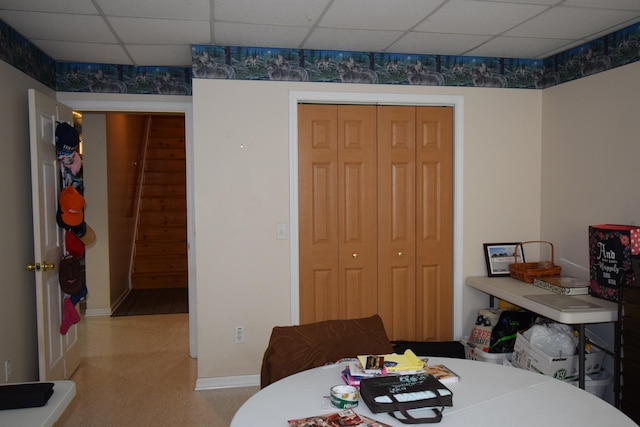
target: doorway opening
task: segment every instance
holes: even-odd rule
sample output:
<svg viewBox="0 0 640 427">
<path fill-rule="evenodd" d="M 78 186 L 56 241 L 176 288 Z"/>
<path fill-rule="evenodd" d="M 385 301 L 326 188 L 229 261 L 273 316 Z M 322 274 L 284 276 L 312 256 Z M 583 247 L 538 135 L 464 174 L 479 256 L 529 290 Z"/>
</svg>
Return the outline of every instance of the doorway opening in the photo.
<svg viewBox="0 0 640 427">
<path fill-rule="evenodd" d="M 97 120 L 98 127 L 104 129 L 106 125 L 105 113 L 146 114 L 180 114 L 184 115 L 185 133 L 185 180 L 187 236 L 187 243 L 195 239 L 193 212 L 194 201 L 193 194 L 193 134 L 192 130 L 193 116 L 192 104 L 190 99 L 182 101 L 114 101 L 79 99 L 75 97 L 65 99 L 66 94 L 58 94 L 58 100 L 83 114 L 83 131 L 88 142 L 89 120 Z M 192 249 L 187 246 L 187 261 L 188 281 L 187 285 L 189 312 L 189 351 L 192 358 L 197 358 L 196 314 L 196 293 L 195 284 L 191 278 L 195 277 L 194 254 Z M 98 280 L 109 281 L 108 270 L 103 261 L 97 261 L 97 265 L 88 265 L 88 274 L 93 270 L 94 274 L 107 277 L 105 279 L 98 276 Z M 89 304 L 87 308 L 87 315 L 111 315 L 111 307 L 102 307 L 94 308 Z M 107 294 L 106 298 L 117 300 L 117 294 L 112 296 L 112 290 L 107 286 L 99 291 Z M 94 252 L 95 258 L 108 259 L 108 255 L 103 249 L 102 253 Z M 104 131 L 90 135 L 97 138 L 106 138 Z M 87 162 L 101 155 L 90 156 L 87 151 Z M 94 170 L 98 173 L 106 174 L 106 165 L 102 171 Z M 102 207 L 94 206 L 93 211 L 99 211 Z M 89 149 L 85 142 L 85 151 Z M 96 205 L 100 205 L 101 201 L 96 201 Z M 130 164 L 129 168 L 135 166 Z"/>
</svg>

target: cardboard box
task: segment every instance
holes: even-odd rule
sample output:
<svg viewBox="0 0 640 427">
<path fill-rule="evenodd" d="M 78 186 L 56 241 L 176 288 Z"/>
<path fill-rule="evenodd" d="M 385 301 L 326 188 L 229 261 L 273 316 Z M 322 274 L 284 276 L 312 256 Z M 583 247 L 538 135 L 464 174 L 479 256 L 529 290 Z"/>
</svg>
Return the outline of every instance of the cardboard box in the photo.
<svg viewBox="0 0 640 427">
<path fill-rule="evenodd" d="M 468 341 L 468 337 L 462 337 L 460 341 L 464 347 L 465 354 L 465 358 L 471 360 L 475 360 L 489 363 L 505 365 L 509 365 L 512 359 L 513 353 L 489 353 L 481 350 L 481 349 L 471 346 Z"/>
<path fill-rule="evenodd" d="M 554 357 L 549 355 L 537 347 L 531 346 L 528 340 L 519 332 L 515 343 L 512 364 L 517 367 L 557 378 L 563 380 L 569 380 L 578 379 L 578 365 L 579 355 Z M 590 352 L 585 354 L 585 374 L 595 374 L 600 372 L 604 357 L 604 353 L 592 346 Z"/>
<path fill-rule="evenodd" d="M 596 297 L 618 302 L 621 286 L 632 285 L 636 284 L 637 279 L 636 275 L 638 267 L 638 261 L 640 254 L 640 227 L 634 226 L 607 224 L 589 226 L 589 250 L 590 272 L 590 294 Z"/>
</svg>

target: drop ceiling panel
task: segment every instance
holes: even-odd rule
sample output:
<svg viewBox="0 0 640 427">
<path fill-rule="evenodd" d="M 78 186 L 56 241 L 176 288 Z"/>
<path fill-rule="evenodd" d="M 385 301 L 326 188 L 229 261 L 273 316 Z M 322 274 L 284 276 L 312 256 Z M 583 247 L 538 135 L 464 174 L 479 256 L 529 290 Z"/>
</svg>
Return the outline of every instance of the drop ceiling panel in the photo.
<svg viewBox="0 0 640 427">
<path fill-rule="evenodd" d="M 0 19 L 9 23 L 17 31 L 28 39 L 45 39 L 63 41 L 79 41 L 101 43 L 115 43 L 117 40 L 103 20 L 99 16 L 34 12 L 10 11 L 0 10 Z M 92 31 L 85 31 L 88 27 Z"/>
<path fill-rule="evenodd" d="M 415 28 L 419 31 L 424 31 L 440 33 L 473 34 L 484 35 L 499 34 L 529 19 L 545 10 L 546 6 L 536 5 L 514 4 L 481 1 L 459 0 L 452 0 Z"/>
<path fill-rule="evenodd" d="M 96 0 L 96 2 L 102 10 L 105 15 L 129 17 L 164 18 L 180 20 L 203 20 L 208 21 L 210 16 L 210 0 L 179 0 L 181 1 L 170 0 Z"/>
<path fill-rule="evenodd" d="M 143 45 L 128 45 L 127 49 L 136 64 L 143 64 L 151 66 L 171 66 L 180 65 L 190 67 L 192 61 L 190 45 L 159 45 L 155 46 Z"/>
<path fill-rule="evenodd" d="M 210 39 L 210 29 L 207 21 L 189 21 L 161 19 L 135 18 L 122 17 L 124 18 L 110 18 L 109 21 L 121 39 L 124 43 L 141 44 L 194 44 L 207 43 Z"/>
<path fill-rule="evenodd" d="M 2 0 L 2 9 L 11 10 L 36 11 L 62 13 L 91 14 L 99 14 L 91 1 L 81 0 Z"/>
<path fill-rule="evenodd" d="M 588 7 L 593 8 L 612 9 L 633 10 L 640 11 L 640 2 L 637 0 L 566 0 L 563 2 L 561 2 L 563 6 L 569 6 Z"/>
<path fill-rule="evenodd" d="M 374 51 L 383 51 L 379 49 L 373 49 L 391 44 L 395 40 L 403 34 L 401 32 L 387 31 L 375 31 L 336 29 L 317 28 L 305 43 L 305 48 L 312 49 L 337 50 L 344 50 L 334 48 L 337 46 L 344 45 L 344 40 L 349 40 L 348 46 L 351 51 L 363 51 L 367 52 Z"/>
<path fill-rule="evenodd" d="M 503 52 L 509 55 L 505 57 L 514 58 L 543 59 L 552 51 L 565 47 L 572 42 L 571 40 L 553 39 L 540 39 L 509 37 L 496 37 L 481 46 L 466 53 L 468 56 L 481 56 L 500 57 Z"/>
<path fill-rule="evenodd" d="M 414 26 L 435 10 L 442 2 L 442 0 L 395 0 L 393 4 L 393 13 L 389 13 L 389 0 L 336 0 L 318 24 L 322 27 L 349 29 L 390 30 L 403 31 Z"/>
<path fill-rule="evenodd" d="M 294 0 L 271 0 L 267 1 L 263 0 L 258 1 L 254 0 L 215 0 L 213 13 L 215 20 L 231 22 L 293 26 L 311 26 L 321 15 L 330 0 L 308 0 L 304 1 Z"/>
<path fill-rule="evenodd" d="M 279 48 L 296 48 L 302 43 L 308 32 L 307 28 L 297 27 L 271 26 L 251 24 L 219 22 L 214 25 L 214 37 L 212 43 L 219 45 L 244 46 L 256 47 Z"/>
<path fill-rule="evenodd" d="M 58 61 L 67 62 L 101 63 L 112 64 L 132 65 L 131 61 L 121 46 L 116 44 L 100 44 L 77 42 L 70 42 L 35 40 L 34 44 L 50 56 Z M 82 57 L 82 61 L 77 59 Z"/>
<path fill-rule="evenodd" d="M 412 32 L 401 39 L 389 47 L 386 51 L 401 53 L 424 53 L 456 56 L 461 55 L 489 40 L 491 36 L 452 35 L 425 33 Z"/>
<path fill-rule="evenodd" d="M 619 23 L 633 20 L 640 17 L 640 12 L 577 8 L 571 7 L 559 7 L 550 12 L 544 13 L 505 33 L 505 35 L 512 36 L 569 39 L 585 39 L 598 32 L 607 31 Z"/>
</svg>

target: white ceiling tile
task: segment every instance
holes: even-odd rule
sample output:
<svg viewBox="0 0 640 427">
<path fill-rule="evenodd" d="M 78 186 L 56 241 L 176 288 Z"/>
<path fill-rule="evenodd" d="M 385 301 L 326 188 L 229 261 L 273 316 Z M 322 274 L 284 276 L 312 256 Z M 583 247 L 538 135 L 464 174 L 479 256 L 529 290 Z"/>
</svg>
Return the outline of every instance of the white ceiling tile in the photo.
<svg viewBox="0 0 640 427">
<path fill-rule="evenodd" d="M 34 44 L 44 51 L 56 61 L 114 64 L 130 65 L 132 62 L 120 45 L 114 44 L 99 44 L 76 42 L 48 41 L 43 40 L 34 40 Z M 78 60 L 79 57 L 83 60 Z"/>
<path fill-rule="evenodd" d="M 389 13 L 389 0 L 335 0 L 331 7 L 320 21 L 319 26 L 323 27 L 347 29 L 392 30 L 403 31 L 414 26 L 431 13 L 441 4 L 443 0 L 395 0 L 393 4 L 393 13 Z"/>
<path fill-rule="evenodd" d="M 210 16 L 210 0 L 134 0 L 95 0 L 106 15 L 126 17 L 155 18 L 168 18 L 182 20 L 208 20 Z"/>
<path fill-rule="evenodd" d="M 421 31 L 441 33 L 472 34 L 486 35 L 499 34 L 528 19 L 544 11 L 547 7 L 540 5 L 514 4 L 467 0 L 452 0 L 415 28 L 416 31 Z M 501 18 L 496 19 L 497 15 Z"/>
<path fill-rule="evenodd" d="M 550 6 L 554 6 L 563 3 L 564 0 L 505 0 L 507 1 L 499 0 L 485 0 L 488 1 L 494 1 L 502 3 L 517 3 L 536 4 Z"/>
<path fill-rule="evenodd" d="M 272 0 L 266 1 L 262 0 L 258 1 L 254 0 L 215 0 L 213 13 L 215 20 L 240 23 L 269 24 L 276 25 L 299 26 L 310 26 L 320 17 L 326 6 L 329 0 L 308 0 L 304 1 L 294 0 Z"/>
<path fill-rule="evenodd" d="M 272 26 L 249 24 L 244 24 L 220 22 L 216 22 L 214 29 L 214 33 L 213 44 L 220 45 L 259 47 L 284 48 L 298 48 L 305 38 L 308 32 L 307 28 L 295 27 Z"/>
<path fill-rule="evenodd" d="M 497 37 L 477 48 L 465 53 L 465 55 L 472 56 L 485 56 L 509 58 L 517 58 L 540 59 L 545 57 L 549 52 L 567 45 L 572 40 L 548 39 L 520 38 L 516 37 Z"/>
<path fill-rule="evenodd" d="M 578 39 L 587 37 L 594 33 L 606 30 L 622 21 L 630 20 L 638 17 L 638 13 L 632 12 L 598 9 L 559 7 L 542 14 L 505 33 L 504 35 L 513 36 L 547 38 Z"/>
<path fill-rule="evenodd" d="M 431 54 L 450 55 L 454 56 L 459 55 L 489 40 L 490 36 L 455 35 L 435 34 L 431 33 L 413 32 L 408 34 L 387 49 L 388 52 L 405 53 L 418 53 Z"/>
<path fill-rule="evenodd" d="M 188 21 L 161 19 L 135 18 L 125 18 L 108 18 L 114 29 L 119 35 L 122 41 L 126 43 L 139 44 L 189 44 L 208 43 L 210 40 L 210 28 L 208 22 L 204 21 Z"/>
<path fill-rule="evenodd" d="M 143 45 L 127 45 L 127 49 L 133 59 L 135 64 L 147 66 L 181 66 L 190 67 L 192 62 L 191 51 L 191 45 L 159 45 L 155 46 Z"/>
<path fill-rule="evenodd" d="M 403 34 L 398 31 L 380 31 L 358 30 L 317 28 L 311 35 L 305 43 L 304 47 L 308 49 L 337 50 L 345 50 L 371 52 L 379 51 L 381 46 L 385 46 L 390 44 Z M 348 40 L 348 44 L 345 44 L 345 40 Z"/>
<path fill-rule="evenodd" d="M 586 7 L 608 9 L 614 9 L 633 10 L 640 11 L 640 1 L 636 0 L 565 0 L 565 2 L 561 5 L 565 6 L 569 6 Z"/>
<path fill-rule="evenodd" d="M 10 10 L 35 11 L 63 13 L 88 14 L 98 14 L 98 11 L 90 1 L 82 0 L 49 0 L 45 1 L 41 0 L 2 0 L 2 8 Z"/>
<path fill-rule="evenodd" d="M 69 14 L 63 14 L 36 12 L 27 12 L 0 10 L 0 19 L 11 22 L 11 26 L 25 37 L 29 39 L 45 39 L 67 41 L 79 41 L 105 43 L 113 43 L 117 41 L 101 17 L 97 16 Z M 92 31 L 83 31 L 89 27 Z"/>
</svg>

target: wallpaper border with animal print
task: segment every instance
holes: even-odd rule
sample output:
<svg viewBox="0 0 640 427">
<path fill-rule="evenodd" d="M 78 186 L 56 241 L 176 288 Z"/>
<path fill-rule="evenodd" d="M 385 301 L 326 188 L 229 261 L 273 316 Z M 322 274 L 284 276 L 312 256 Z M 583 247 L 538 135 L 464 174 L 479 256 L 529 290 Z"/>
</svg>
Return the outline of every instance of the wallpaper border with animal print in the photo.
<svg viewBox="0 0 640 427">
<path fill-rule="evenodd" d="M 538 89 L 546 88 L 640 60 L 640 23 L 628 27 L 579 46 L 541 60 L 518 58 L 508 58 L 362 52 L 276 48 L 218 46 L 214 45 L 192 45 L 193 78 L 214 79 L 258 80 L 407 85 L 453 86 Z"/>
<path fill-rule="evenodd" d="M 56 91 L 176 95 L 192 95 L 192 78 L 211 79 L 267 80 L 406 85 L 452 86 L 541 89 L 628 64 L 640 60 L 640 22 L 592 41 L 541 60 L 533 59 L 366 52 L 204 45 L 192 45 L 192 67 L 142 66 L 62 62 L 56 62 L 0 19 L 0 59 L 8 63 Z"/>
</svg>

